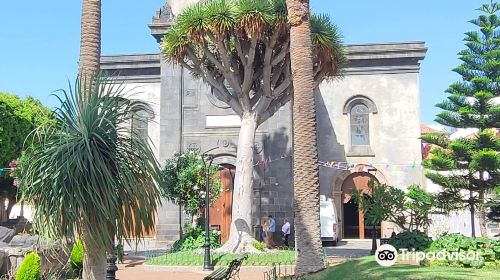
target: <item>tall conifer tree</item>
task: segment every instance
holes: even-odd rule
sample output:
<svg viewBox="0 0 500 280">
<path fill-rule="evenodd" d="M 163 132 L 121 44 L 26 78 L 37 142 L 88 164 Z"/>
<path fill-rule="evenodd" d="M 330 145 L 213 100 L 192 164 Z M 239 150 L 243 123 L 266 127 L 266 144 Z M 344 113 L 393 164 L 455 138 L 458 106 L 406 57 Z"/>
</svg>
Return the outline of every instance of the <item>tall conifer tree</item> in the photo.
<svg viewBox="0 0 500 280">
<path fill-rule="evenodd" d="M 500 36 L 498 12 L 500 8 L 500 3 L 492 2 L 479 8 L 482 13 L 479 18 L 469 21 L 480 29 L 465 33 L 465 49 L 459 53 L 462 64 L 453 70 L 462 77 L 462 81 L 454 83 L 445 91 L 449 94 L 447 100 L 435 105 L 444 110 L 437 115 L 436 121 L 441 124 L 456 128 L 477 128 L 477 133 L 468 137 L 457 139 L 451 139 L 447 136 L 442 134 L 431 134 L 423 135 L 423 140 L 437 146 L 431 150 L 431 157 L 424 161 L 424 166 L 430 170 L 425 175 L 434 182 L 443 187 L 439 197 L 443 207 L 449 210 L 467 208 L 471 211 L 472 236 L 475 236 L 474 216 L 478 213 L 481 236 L 487 236 L 485 199 L 499 184 L 498 178 L 500 165 L 500 141 L 494 129 L 499 127 L 500 117 L 499 95 L 500 87 Z"/>
</svg>

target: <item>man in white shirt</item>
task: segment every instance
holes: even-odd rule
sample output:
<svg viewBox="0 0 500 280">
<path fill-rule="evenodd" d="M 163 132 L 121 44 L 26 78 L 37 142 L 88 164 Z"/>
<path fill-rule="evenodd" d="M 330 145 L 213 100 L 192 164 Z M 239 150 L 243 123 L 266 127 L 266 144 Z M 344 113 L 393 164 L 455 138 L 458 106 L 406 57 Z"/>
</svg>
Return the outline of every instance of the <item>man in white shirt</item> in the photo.
<svg viewBox="0 0 500 280">
<path fill-rule="evenodd" d="M 289 243 L 288 240 L 290 233 L 290 224 L 287 219 L 284 219 L 284 223 L 281 230 L 282 230 L 283 237 L 284 243 L 285 246 L 289 247 Z"/>
</svg>

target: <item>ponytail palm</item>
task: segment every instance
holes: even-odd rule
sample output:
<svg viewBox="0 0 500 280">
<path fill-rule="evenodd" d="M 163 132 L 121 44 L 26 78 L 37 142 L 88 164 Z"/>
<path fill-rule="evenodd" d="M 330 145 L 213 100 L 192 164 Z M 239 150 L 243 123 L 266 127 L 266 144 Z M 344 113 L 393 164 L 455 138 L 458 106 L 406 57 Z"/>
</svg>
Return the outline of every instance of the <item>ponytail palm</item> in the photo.
<svg viewBox="0 0 500 280">
<path fill-rule="evenodd" d="M 72 238 L 75 233 L 82 238 L 85 247 L 84 266 L 84 279 L 104 279 L 105 267 L 105 252 L 111 250 L 114 238 L 142 237 L 143 233 L 154 228 L 155 220 L 154 214 L 159 198 L 158 180 L 160 179 L 158 164 L 152 151 L 146 142 L 135 132 L 131 130 L 131 119 L 138 111 L 147 110 L 147 105 L 141 102 L 131 101 L 125 98 L 120 86 L 114 85 L 102 77 L 89 80 L 80 79 L 69 91 L 61 90 L 60 107 L 55 110 L 58 126 L 47 129 L 36 130 L 36 139 L 31 144 L 23 164 L 21 186 L 24 199 L 34 207 L 33 219 L 35 231 L 48 238 Z"/>
</svg>

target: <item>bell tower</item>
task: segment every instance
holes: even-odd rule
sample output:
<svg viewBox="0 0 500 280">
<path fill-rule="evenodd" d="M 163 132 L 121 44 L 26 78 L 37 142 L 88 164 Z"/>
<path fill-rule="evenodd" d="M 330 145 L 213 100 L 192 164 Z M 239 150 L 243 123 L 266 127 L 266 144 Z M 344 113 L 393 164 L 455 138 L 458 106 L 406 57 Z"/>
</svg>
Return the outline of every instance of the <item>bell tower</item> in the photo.
<svg viewBox="0 0 500 280">
<path fill-rule="evenodd" d="M 183 9 L 195 3 L 199 2 L 199 0 L 170 0 L 165 2 L 164 6 L 159 9 L 153 17 L 152 22 L 148 25 L 151 30 L 152 37 L 153 35 L 159 44 L 163 36 L 171 25 L 174 17 L 181 13 Z"/>
</svg>

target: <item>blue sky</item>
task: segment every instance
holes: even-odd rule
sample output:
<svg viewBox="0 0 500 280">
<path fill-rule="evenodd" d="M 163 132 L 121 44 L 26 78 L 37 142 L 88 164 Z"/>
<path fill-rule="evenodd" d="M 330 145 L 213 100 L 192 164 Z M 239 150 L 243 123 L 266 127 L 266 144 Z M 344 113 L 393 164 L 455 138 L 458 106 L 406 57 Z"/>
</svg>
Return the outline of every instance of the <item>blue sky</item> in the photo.
<svg viewBox="0 0 500 280">
<path fill-rule="evenodd" d="M 431 123 L 439 110 L 433 105 L 447 97 L 443 90 L 460 77 L 450 70 L 459 64 L 457 53 L 463 48 L 463 33 L 474 28 L 467 21 L 478 16 L 476 9 L 485 1 L 473 0 L 423 0 L 417 1 L 403 0 L 351 1 L 311 0 L 312 8 L 317 12 L 328 13 L 342 31 L 345 43 L 365 43 L 411 41 L 424 40 L 429 49 L 426 57 L 421 66 L 420 84 L 421 88 L 421 118 L 423 123 Z M 44 1 L 20 0 L 18 1 L 0 1 L 0 90 L 15 93 L 21 96 L 31 95 L 39 99 L 48 106 L 56 105 L 56 99 L 49 96 L 52 91 L 66 87 L 68 79 L 73 80 L 76 74 L 79 48 L 79 38 L 81 1 L 56 0 Z M 164 0 L 145 0 L 141 1 L 123 0 L 103 0 L 102 47 L 102 54 L 119 54 L 157 52 L 159 47 L 150 35 L 147 26 L 156 10 L 163 5 Z"/>
</svg>

